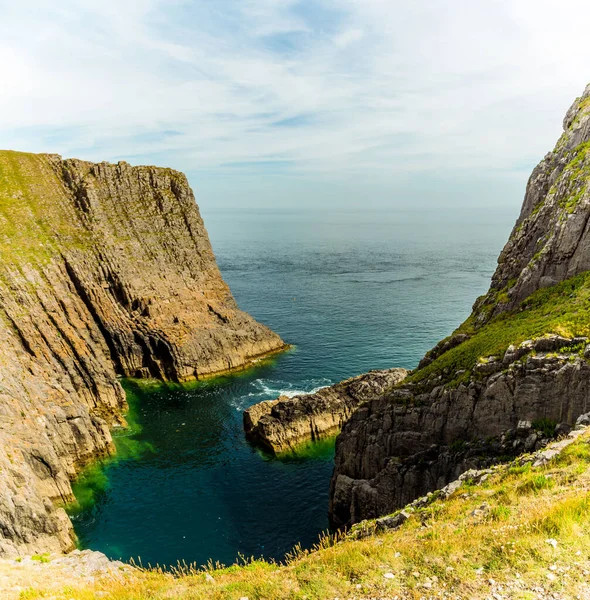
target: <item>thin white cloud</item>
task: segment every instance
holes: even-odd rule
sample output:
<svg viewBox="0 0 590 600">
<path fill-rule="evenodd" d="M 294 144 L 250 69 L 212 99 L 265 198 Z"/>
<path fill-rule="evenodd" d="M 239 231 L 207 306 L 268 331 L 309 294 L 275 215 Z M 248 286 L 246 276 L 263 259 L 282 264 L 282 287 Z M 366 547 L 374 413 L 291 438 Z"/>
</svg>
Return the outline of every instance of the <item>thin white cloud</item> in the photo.
<svg viewBox="0 0 590 600">
<path fill-rule="evenodd" d="M 526 170 L 556 139 L 565 109 L 590 78 L 590 55 L 587 51 L 587 27 L 590 5 L 579 0 L 490 0 L 484 3 L 471 0 L 419 0 L 412 2 L 369 0 L 250 0 L 239 2 L 136 0 L 98 2 L 65 0 L 54 5 L 34 0 L 24 3 L 3 3 L 0 27 L 0 147 L 56 152 L 97 160 L 126 158 L 170 164 L 183 170 L 225 172 L 248 165 L 276 163 L 290 173 L 337 178 L 360 176 L 396 179 L 402 173 L 486 170 L 503 171 Z"/>
</svg>

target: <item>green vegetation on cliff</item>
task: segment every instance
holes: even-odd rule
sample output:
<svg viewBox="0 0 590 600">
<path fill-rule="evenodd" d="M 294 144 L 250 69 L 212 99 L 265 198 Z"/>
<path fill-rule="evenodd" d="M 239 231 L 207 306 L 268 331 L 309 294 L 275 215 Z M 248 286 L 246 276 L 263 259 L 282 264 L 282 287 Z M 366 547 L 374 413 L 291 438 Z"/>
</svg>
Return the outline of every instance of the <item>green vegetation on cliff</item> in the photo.
<svg viewBox="0 0 590 600">
<path fill-rule="evenodd" d="M 63 194 L 63 187 L 52 168 L 47 156 L 27 153 L 0 150 L 0 256 L 4 264 L 12 267 L 28 263 L 42 264 L 59 252 L 56 244 L 58 240 L 70 249 L 85 245 L 84 234 L 75 222 L 75 216 L 67 211 L 62 200 Z"/>
<path fill-rule="evenodd" d="M 471 316 L 453 334 L 467 334 L 471 337 L 459 345 L 447 351 L 425 367 L 414 372 L 406 381 L 418 383 L 440 375 L 444 381 L 456 384 L 468 381 L 473 369 L 480 360 L 495 356 L 501 359 L 510 345 L 517 345 L 528 339 L 533 339 L 549 334 L 555 334 L 570 338 L 578 336 L 590 337 L 590 272 L 586 272 L 551 287 L 538 290 L 522 302 L 516 310 L 499 314 L 484 325 L 478 327 Z"/>
</svg>

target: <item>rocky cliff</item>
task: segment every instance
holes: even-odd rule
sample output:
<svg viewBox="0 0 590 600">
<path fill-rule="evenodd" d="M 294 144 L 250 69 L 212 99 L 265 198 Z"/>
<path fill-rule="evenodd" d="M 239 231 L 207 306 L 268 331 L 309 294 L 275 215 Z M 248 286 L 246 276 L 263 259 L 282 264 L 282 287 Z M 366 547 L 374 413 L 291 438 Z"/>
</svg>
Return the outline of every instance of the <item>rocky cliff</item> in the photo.
<svg viewBox="0 0 590 600">
<path fill-rule="evenodd" d="M 590 349 L 587 345 L 590 324 L 590 85 L 571 107 L 564 121 L 564 132 L 553 151 L 544 158 L 530 177 L 521 214 L 501 255 L 488 293 L 476 301 L 472 316 L 451 336 L 430 351 L 405 381 L 392 390 L 360 407 L 344 426 L 337 441 L 335 469 L 331 484 L 330 516 L 334 525 L 341 526 L 393 511 L 413 499 L 452 480 L 465 469 L 524 447 L 516 433 L 524 422 L 530 450 L 543 438 L 566 430 L 590 404 Z M 466 452 L 464 448 L 477 447 L 479 452 Z"/>
<path fill-rule="evenodd" d="M 474 308 L 474 315 L 481 323 L 504 310 L 516 309 L 521 301 L 540 288 L 550 286 L 590 269 L 590 84 L 582 96 L 576 99 L 563 120 L 563 133 L 552 152 L 548 153 L 534 170 L 528 182 L 522 209 L 511 235 L 498 260 L 498 267 L 493 277 L 489 292 L 478 300 Z"/>
<path fill-rule="evenodd" d="M 114 452 L 109 429 L 121 422 L 126 400 L 116 376 L 154 377 L 179 381 L 207 376 L 243 366 L 256 357 L 283 348 L 282 339 L 238 309 L 217 268 L 204 225 L 185 175 L 169 169 L 63 160 L 58 156 L 0 152 L 0 403 L 0 555 L 72 549 L 74 540 L 72 526 L 61 505 L 72 499 L 70 481 L 90 460 Z"/>
</svg>

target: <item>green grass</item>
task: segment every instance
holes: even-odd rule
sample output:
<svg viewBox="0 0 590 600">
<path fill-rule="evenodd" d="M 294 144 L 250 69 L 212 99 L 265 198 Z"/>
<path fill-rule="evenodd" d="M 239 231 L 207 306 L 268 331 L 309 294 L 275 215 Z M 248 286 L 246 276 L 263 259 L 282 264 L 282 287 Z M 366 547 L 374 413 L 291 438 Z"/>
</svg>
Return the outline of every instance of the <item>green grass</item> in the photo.
<svg viewBox="0 0 590 600">
<path fill-rule="evenodd" d="M 50 581 L 44 586 L 28 587 L 20 598 L 30 600 L 50 597 L 56 600 L 88 600 L 105 596 L 112 600 L 237 600 L 245 596 L 250 600 L 323 600 L 327 598 L 438 598 L 452 590 L 453 597 L 480 599 L 491 597 L 494 590 L 502 597 L 519 598 L 538 597 L 537 590 L 543 587 L 545 597 L 589 597 L 590 541 L 590 436 L 586 433 L 545 466 L 533 467 L 531 463 L 498 466 L 483 485 L 463 485 L 447 500 L 435 497 L 431 504 L 416 512 L 398 530 L 370 534 L 357 540 L 350 536 L 326 537 L 312 552 L 296 548 L 282 565 L 262 560 L 244 559 L 229 567 L 210 563 L 203 567 L 180 565 L 171 574 L 156 570 L 144 570 L 124 576 L 123 580 L 112 577 L 90 581 L 64 582 L 61 587 Z M 375 531 L 375 522 L 364 523 L 365 532 Z"/>
<path fill-rule="evenodd" d="M 45 553 L 41 554 L 35 554 L 31 556 L 31 560 L 36 561 L 42 563 L 46 563 L 50 562 L 50 557 L 49 553 Z"/>
<path fill-rule="evenodd" d="M 471 317 L 453 333 L 469 333 L 471 338 L 443 354 L 427 366 L 411 374 L 405 382 L 422 382 L 433 376 L 443 375 L 443 380 L 451 384 L 457 384 L 468 381 L 474 367 L 480 359 L 490 356 L 502 357 L 510 344 L 517 345 L 528 339 L 541 337 L 546 334 L 559 334 L 567 337 L 584 336 L 590 337 L 590 272 L 586 272 L 552 287 L 539 290 L 522 302 L 518 309 L 500 314 L 478 329 L 475 325 Z M 454 375 L 459 370 L 465 370 L 461 376 Z"/>
<path fill-rule="evenodd" d="M 532 422 L 532 427 L 536 430 L 542 432 L 543 436 L 547 438 L 553 438 L 555 434 L 555 430 L 557 422 L 551 419 L 546 418 L 542 418 Z"/>
<path fill-rule="evenodd" d="M 537 493 L 541 490 L 553 487 L 554 481 L 539 473 L 533 473 L 525 477 L 521 483 L 517 486 L 516 491 L 519 494 Z"/>
<path fill-rule="evenodd" d="M 57 176 L 47 156 L 9 151 L 0 151 L 0 258 L 3 263 L 17 269 L 24 264 L 45 264 L 58 253 L 57 240 L 62 247 L 75 248 L 87 247 L 88 241 L 67 201 L 67 197 L 62 182 Z"/>
</svg>

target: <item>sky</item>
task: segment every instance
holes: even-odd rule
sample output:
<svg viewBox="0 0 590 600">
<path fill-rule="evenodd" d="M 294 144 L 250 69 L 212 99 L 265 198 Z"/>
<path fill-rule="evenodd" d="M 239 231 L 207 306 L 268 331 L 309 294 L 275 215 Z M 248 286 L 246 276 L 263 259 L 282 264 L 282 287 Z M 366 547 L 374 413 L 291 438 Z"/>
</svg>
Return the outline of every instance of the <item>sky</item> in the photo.
<svg viewBox="0 0 590 600">
<path fill-rule="evenodd" d="M 559 138 L 564 113 L 590 80 L 587 27 L 590 17 L 590 2 L 579 0 L 200 0 L 28 0 L 24 2 L 0 1 L 0 148 L 53 153 L 90 160 L 166 166 L 186 171 L 200 206 L 208 210 L 260 209 L 397 210 L 407 208 L 433 210 L 504 208 L 518 210 L 530 171 Z"/>
</svg>

